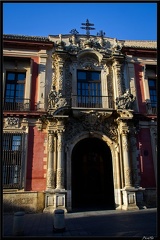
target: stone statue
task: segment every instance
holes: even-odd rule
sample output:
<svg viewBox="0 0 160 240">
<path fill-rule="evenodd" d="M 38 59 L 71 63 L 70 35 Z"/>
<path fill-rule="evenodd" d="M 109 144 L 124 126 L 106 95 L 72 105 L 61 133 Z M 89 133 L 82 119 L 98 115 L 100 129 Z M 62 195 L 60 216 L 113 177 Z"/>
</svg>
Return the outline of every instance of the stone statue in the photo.
<svg viewBox="0 0 160 240">
<path fill-rule="evenodd" d="M 48 108 L 50 109 L 55 108 L 59 108 L 67 105 L 67 103 L 65 99 L 66 98 L 62 98 L 62 94 L 57 92 L 55 89 L 55 86 L 52 86 L 52 88 L 48 96 Z"/>
<path fill-rule="evenodd" d="M 55 89 L 55 86 L 52 86 L 52 88 L 48 96 L 48 106 L 49 108 L 53 108 L 55 106 L 56 96 L 57 98 L 57 93 Z"/>
<path fill-rule="evenodd" d="M 135 98 L 132 93 L 131 95 L 128 90 L 124 93 L 124 94 L 119 97 L 116 98 L 116 104 L 118 108 L 123 109 L 131 109 L 132 105 L 132 104 L 135 100 Z"/>
</svg>

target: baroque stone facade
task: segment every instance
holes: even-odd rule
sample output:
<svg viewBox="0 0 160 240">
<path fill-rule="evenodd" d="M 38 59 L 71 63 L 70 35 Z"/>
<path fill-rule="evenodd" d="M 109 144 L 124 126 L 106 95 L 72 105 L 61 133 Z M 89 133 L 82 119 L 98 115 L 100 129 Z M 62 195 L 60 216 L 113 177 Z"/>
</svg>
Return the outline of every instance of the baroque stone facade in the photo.
<svg viewBox="0 0 160 240">
<path fill-rule="evenodd" d="M 142 51 L 135 56 L 134 47 L 138 43 L 133 41 L 133 46 L 128 42 L 106 37 L 102 32 L 96 36 L 86 35 L 80 35 L 74 28 L 69 35 L 52 35 L 44 39 L 39 39 L 42 43 L 41 50 L 35 47 L 33 53 L 28 43 L 30 51 L 26 53 L 30 61 L 32 80 L 26 78 L 26 82 L 35 83 L 33 87 L 35 92 L 30 95 L 27 88 L 24 96 L 31 96 L 30 102 L 30 110 L 21 112 L 12 111 L 8 112 L 4 108 L 4 133 L 25 132 L 27 144 L 24 153 L 26 163 L 23 167 L 23 183 L 20 188 L 24 191 L 31 191 L 44 192 L 44 211 L 52 211 L 58 208 L 62 208 L 66 211 L 71 211 L 75 208 L 82 207 L 99 207 L 103 209 L 136 209 L 145 206 L 143 195 L 146 187 L 151 188 L 155 187 L 156 155 L 156 150 L 154 146 L 156 142 L 156 115 L 146 116 L 144 106 L 141 101 L 146 84 L 143 89 L 137 90 L 141 75 L 137 75 L 140 70 L 139 62 L 144 61 Z M 144 156 L 143 152 L 147 146 L 144 142 L 142 132 L 150 135 L 150 148 L 151 169 L 147 172 L 142 169 L 144 162 Z M 144 51 L 144 56 L 147 56 L 144 64 L 156 64 L 155 56 L 150 57 L 150 47 L 156 51 L 154 43 Z M 5 42 L 4 55 L 6 59 L 6 66 L 4 71 L 6 75 L 12 67 L 8 65 L 8 48 L 7 41 L 11 37 L 6 35 Z M 143 186 L 143 170 L 146 175 L 152 172 L 152 181 Z M 35 77 L 38 70 L 39 57 L 42 65 L 39 69 L 39 77 L 42 81 L 40 85 Z M 138 49 L 143 49 L 144 42 L 139 42 Z M 13 49 L 17 38 L 13 38 Z M 29 68 L 24 62 L 24 68 Z M 34 156 L 37 150 L 38 157 Z M 151 125 L 150 133 L 147 131 Z M 148 129 L 144 130 L 147 124 Z M 32 39 L 33 42 L 38 40 Z M 96 206 L 97 202 L 101 203 Z"/>
</svg>

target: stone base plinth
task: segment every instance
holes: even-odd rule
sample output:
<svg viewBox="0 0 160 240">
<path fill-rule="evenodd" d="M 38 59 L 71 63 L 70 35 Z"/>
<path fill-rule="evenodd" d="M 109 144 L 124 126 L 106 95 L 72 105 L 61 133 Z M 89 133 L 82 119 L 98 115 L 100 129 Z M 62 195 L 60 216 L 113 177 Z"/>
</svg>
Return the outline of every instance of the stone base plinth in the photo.
<svg viewBox="0 0 160 240">
<path fill-rule="evenodd" d="M 145 208 L 143 201 L 143 190 L 145 189 L 140 188 L 128 187 L 130 188 L 125 188 L 121 190 L 122 192 L 122 196 L 123 202 L 122 209 L 125 210 L 136 210 L 142 208 L 142 207 Z"/>
<path fill-rule="evenodd" d="M 44 208 L 43 212 L 52 212 L 52 213 L 57 209 L 62 209 L 66 212 L 67 212 L 66 207 L 66 192 L 68 192 L 64 189 L 52 189 L 54 190 L 49 190 L 45 191 L 45 210 Z"/>
</svg>

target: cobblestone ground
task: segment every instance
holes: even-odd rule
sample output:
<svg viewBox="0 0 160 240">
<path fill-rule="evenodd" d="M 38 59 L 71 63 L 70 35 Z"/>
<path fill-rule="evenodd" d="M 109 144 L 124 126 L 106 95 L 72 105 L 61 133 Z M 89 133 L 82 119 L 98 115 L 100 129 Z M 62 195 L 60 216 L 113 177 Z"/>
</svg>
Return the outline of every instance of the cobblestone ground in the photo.
<svg viewBox="0 0 160 240">
<path fill-rule="evenodd" d="M 88 236 L 123 237 L 148 237 L 154 239 L 157 235 L 157 209 L 144 209 L 146 210 L 130 211 L 118 211 L 120 210 L 108 211 L 85 212 L 77 213 L 69 213 L 65 214 L 65 232 L 53 232 L 53 214 L 46 213 L 28 214 L 24 214 L 24 236 L 30 236 L 65 237 L 69 236 L 76 237 Z M 2 235 L 4 237 L 8 237 L 13 235 L 13 224 L 14 218 L 13 214 L 3 214 Z"/>
</svg>

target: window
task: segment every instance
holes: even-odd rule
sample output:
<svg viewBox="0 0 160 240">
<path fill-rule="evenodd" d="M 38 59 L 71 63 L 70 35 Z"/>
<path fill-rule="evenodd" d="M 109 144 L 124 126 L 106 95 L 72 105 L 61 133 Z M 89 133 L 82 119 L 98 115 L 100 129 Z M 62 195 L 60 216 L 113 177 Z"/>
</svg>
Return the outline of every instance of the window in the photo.
<svg viewBox="0 0 160 240">
<path fill-rule="evenodd" d="M 77 73 L 77 88 L 78 102 L 78 106 L 85 107 L 101 107 L 102 102 L 101 97 L 101 85 L 100 72 L 96 71 L 85 71 L 79 70 Z"/>
<path fill-rule="evenodd" d="M 3 165 L 3 187 L 6 188 L 21 188 L 22 183 L 21 179 L 22 175 L 22 167 L 23 161 L 22 163 L 23 155 L 23 149 L 22 144 L 23 134 L 17 133 L 4 133 L 3 136 L 3 159 L 2 157 Z"/>
<path fill-rule="evenodd" d="M 19 110 L 22 106 L 23 108 L 24 94 L 24 89 L 25 83 L 26 73 L 22 72 L 7 72 L 6 75 L 6 81 L 5 98 L 5 110 Z"/>
<path fill-rule="evenodd" d="M 151 105 L 152 107 L 156 107 L 157 103 L 157 99 L 156 86 L 156 79 L 148 79 L 149 90 L 150 98 Z"/>
</svg>

